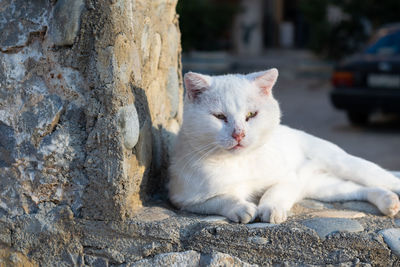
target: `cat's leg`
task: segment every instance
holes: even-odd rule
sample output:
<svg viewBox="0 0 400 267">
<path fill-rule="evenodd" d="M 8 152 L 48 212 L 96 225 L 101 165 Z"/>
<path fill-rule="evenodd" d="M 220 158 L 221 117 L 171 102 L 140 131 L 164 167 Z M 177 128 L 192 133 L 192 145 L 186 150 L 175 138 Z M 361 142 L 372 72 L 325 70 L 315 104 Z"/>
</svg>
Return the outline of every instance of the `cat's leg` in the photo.
<svg viewBox="0 0 400 267">
<path fill-rule="evenodd" d="M 314 161 L 318 162 L 322 167 L 335 176 L 361 184 L 370 187 L 382 187 L 400 194 L 400 179 L 396 177 L 376 164 L 358 157 L 351 155 L 332 143 L 305 133 L 301 132 L 301 142 L 306 156 Z"/>
<path fill-rule="evenodd" d="M 243 223 L 247 223 L 252 221 L 256 218 L 257 207 L 255 204 L 244 199 L 239 198 L 235 196 L 227 195 L 220 195 L 209 199 L 201 203 L 188 206 L 184 207 L 184 209 L 195 213 L 208 214 L 216 214 L 224 216 L 231 220 L 235 222 Z"/>
<path fill-rule="evenodd" d="M 299 201 L 303 196 L 303 189 L 301 185 L 295 182 L 288 182 L 286 183 L 279 183 L 271 187 L 264 193 L 259 202 L 257 213 L 261 221 L 273 223 L 279 223 L 284 222 L 287 218 L 287 212 L 291 209 L 295 202 Z"/>
<path fill-rule="evenodd" d="M 394 193 L 386 189 L 378 187 L 368 187 L 362 186 L 351 181 L 345 181 L 338 178 L 329 176 L 324 173 L 309 180 L 306 192 L 305 193 L 305 197 L 324 201 L 344 201 L 355 200 L 368 201 L 374 205 L 384 214 L 390 216 L 397 214 L 400 209 L 400 202 L 398 196 Z"/>
</svg>

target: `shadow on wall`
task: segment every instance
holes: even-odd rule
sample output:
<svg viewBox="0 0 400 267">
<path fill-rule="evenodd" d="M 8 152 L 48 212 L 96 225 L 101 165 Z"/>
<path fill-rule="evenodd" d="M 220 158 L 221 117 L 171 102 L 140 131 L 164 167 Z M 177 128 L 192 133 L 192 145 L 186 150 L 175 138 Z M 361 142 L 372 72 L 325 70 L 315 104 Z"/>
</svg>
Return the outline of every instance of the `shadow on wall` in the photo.
<svg viewBox="0 0 400 267">
<path fill-rule="evenodd" d="M 140 165 L 145 167 L 145 170 L 139 186 L 139 196 L 141 201 L 145 205 L 153 200 L 160 200 L 167 201 L 168 197 L 167 193 L 166 184 L 168 181 L 168 176 L 167 172 L 169 164 L 169 156 L 176 134 L 165 129 L 161 124 L 153 125 L 153 122 L 151 118 L 148 100 L 145 92 L 142 88 L 136 87 L 132 87 L 132 90 L 135 96 L 135 100 L 134 104 L 138 114 L 140 130 L 138 143 L 136 145 L 133 149 L 133 153 L 135 154 Z"/>
</svg>

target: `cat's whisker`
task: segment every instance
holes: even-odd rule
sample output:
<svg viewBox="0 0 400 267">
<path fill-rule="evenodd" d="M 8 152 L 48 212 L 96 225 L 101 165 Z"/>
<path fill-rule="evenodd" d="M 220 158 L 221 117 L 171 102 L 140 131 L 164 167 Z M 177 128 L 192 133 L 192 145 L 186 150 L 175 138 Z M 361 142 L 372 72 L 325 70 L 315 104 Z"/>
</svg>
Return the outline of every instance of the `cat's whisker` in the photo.
<svg viewBox="0 0 400 267">
<path fill-rule="evenodd" d="M 206 151 L 205 155 L 206 153 L 207 155 L 207 151 L 206 150 L 213 146 L 213 145 L 217 144 L 217 142 L 214 142 L 210 143 L 197 150 L 195 150 L 187 154 L 182 157 L 180 157 L 180 160 L 185 159 L 186 159 L 186 163 L 184 165 L 181 170 L 181 173 L 183 173 L 192 161 L 198 155 L 205 151 Z M 188 159 L 187 160 L 188 155 L 190 155 L 192 156 Z M 211 151 L 215 148 L 217 148 L 215 147 L 210 149 L 212 150 Z M 191 165 L 193 165 L 192 163 Z"/>
<path fill-rule="evenodd" d="M 205 153 L 198 159 L 192 164 L 192 165 L 194 169 L 190 175 L 188 179 L 190 180 L 194 174 L 195 172 L 200 166 L 197 165 L 197 163 L 198 163 L 202 160 L 207 156 L 213 152 L 218 148 L 216 147 L 213 148 Z"/>
<path fill-rule="evenodd" d="M 206 145 L 201 147 L 195 148 L 196 149 L 178 158 L 178 160 L 181 160 L 189 156 L 190 155 L 198 153 L 200 153 L 204 150 L 205 150 L 214 145 L 218 144 L 217 142 L 214 142 L 210 143 Z"/>
</svg>

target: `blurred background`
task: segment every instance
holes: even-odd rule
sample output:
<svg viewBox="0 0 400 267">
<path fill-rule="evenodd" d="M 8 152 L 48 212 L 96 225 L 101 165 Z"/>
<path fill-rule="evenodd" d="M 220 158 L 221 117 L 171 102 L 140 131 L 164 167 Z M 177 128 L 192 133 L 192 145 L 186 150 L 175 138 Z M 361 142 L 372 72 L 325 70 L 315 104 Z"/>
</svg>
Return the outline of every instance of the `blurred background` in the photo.
<svg viewBox="0 0 400 267">
<path fill-rule="evenodd" d="M 180 17 L 183 53 L 182 59 L 183 72 L 192 71 L 210 74 L 245 73 L 276 67 L 281 72 L 273 93 L 280 103 L 283 113 L 283 123 L 336 143 L 350 153 L 373 161 L 390 170 L 400 170 L 400 63 L 400 0 L 394 0 L 237 0 L 178 0 L 177 11 Z"/>
</svg>

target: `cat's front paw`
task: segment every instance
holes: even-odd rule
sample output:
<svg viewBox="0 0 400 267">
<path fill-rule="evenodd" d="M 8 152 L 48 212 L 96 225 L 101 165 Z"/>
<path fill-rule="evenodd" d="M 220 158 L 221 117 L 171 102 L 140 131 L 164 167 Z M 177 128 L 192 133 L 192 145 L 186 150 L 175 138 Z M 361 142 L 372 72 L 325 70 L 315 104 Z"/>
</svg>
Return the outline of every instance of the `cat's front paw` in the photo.
<svg viewBox="0 0 400 267">
<path fill-rule="evenodd" d="M 241 202 L 234 206 L 232 210 L 228 212 L 227 217 L 231 220 L 235 222 L 244 223 L 248 223 L 254 220 L 257 214 L 257 206 L 254 204 L 250 202 Z"/>
<path fill-rule="evenodd" d="M 284 208 L 277 205 L 262 205 L 258 207 L 258 215 L 261 221 L 266 222 L 277 224 L 284 222 L 287 218 L 287 212 Z"/>
</svg>

